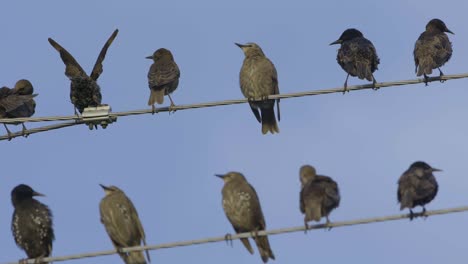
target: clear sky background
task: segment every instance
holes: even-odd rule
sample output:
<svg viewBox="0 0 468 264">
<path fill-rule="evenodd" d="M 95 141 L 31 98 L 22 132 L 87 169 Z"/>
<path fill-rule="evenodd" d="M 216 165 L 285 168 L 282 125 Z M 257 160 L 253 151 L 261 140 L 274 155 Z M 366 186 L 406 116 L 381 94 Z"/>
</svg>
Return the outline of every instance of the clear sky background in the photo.
<svg viewBox="0 0 468 264">
<path fill-rule="evenodd" d="M 396 195 L 398 177 L 416 160 L 422 160 L 445 171 L 436 174 L 440 187 L 438 196 L 427 206 L 427 210 L 468 205 L 468 179 L 467 174 L 468 136 L 468 80 L 453 80 L 442 84 L 438 82 L 393 88 L 281 100 L 280 134 L 262 136 L 260 127 L 247 104 L 121 118 L 105 130 L 91 131 L 83 125 L 0 142 L 2 153 L 0 220 L 0 263 L 24 258 L 24 252 L 17 248 L 11 235 L 10 226 L 13 209 L 10 200 L 10 192 L 17 184 L 25 183 L 48 196 L 39 199 L 53 209 L 56 237 L 53 252 L 54 256 L 112 249 L 112 245 L 99 219 L 98 205 L 104 193 L 98 184 L 115 185 L 123 189 L 134 202 L 146 231 L 148 244 L 155 244 L 223 235 L 234 232 L 221 207 L 221 190 L 223 183 L 212 175 L 235 170 L 243 173 L 259 194 L 268 229 L 303 225 L 303 217 L 299 210 L 299 167 L 304 164 L 313 164 L 319 173 L 333 177 L 339 184 L 342 196 L 341 206 L 331 214 L 332 222 L 400 213 Z M 452 59 L 442 68 L 445 74 L 468 73 L 467 1 L 263 1 L 240 0 L 236 1 L 56 1 L 10 1 L 2 3 L 0 85 L 12 87 L 19 78 L 30 79 L 38 96 L 35 116 L 72 115 L 74 110 L 69 98 L 69 81 L 64 74 L 64 66 L 57 52 L 49 44 L 46 38 L 51 37 L 67 49 L 89 74 L 105 41 L 117 27 L 120 31 L 104 60 L 104 71 L 99 79 L 104 103 L 110 104 L 115 112 L 146 108 L 149 95 L 146 77 L 151 61 L 144 58 L 163 46 L 172 51 L 181 71 L 180 85 L 172 96 L 176 104 L 184 104 L 242 98 L 238 82 L 238 75 L 244 56 L 234 42 L 257 42 L 278 70 L 280 92 L 287 93 L 343 86 L 346 75 L 336 62 L 337 46 L 328 46 L 347 28 L 356 27 L 374 43 L 381 61 L 375 76 L 378 82 L 414 79 L 413 45 L 430 18 L 441 18 L 456 35 L 449 35 L 455 49 Z M 306 235 L 299 233 L 270 236 L 270 242 L 278 263 L 320 262 L 325 263 L 461 263 L 466 261 L 468 213 L 462 213 L 418 219 L 314 231 Z M 261 263 L 257 248 L 253 257 L 236 239 L 233 249 L 222 242 L 181 248 L 151 251 L 153 263 Z M 117 255 L 72 261 L 76 263 L 122 263 Z M 356 78 L 350 78 L 349 85 L 366 83 Z M 41 124 L 28 124 L 32 128 Z"/>
</svg>

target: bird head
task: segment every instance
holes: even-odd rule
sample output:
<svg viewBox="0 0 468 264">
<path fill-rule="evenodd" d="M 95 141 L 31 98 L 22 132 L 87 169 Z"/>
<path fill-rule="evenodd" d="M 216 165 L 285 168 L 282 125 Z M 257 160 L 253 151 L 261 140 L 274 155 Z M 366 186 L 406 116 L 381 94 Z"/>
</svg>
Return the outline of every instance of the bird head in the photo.
<svg viewBox="0 0 468 264">
<path fill-rule="evenodd" d="M 46 196 L 43 194 L 39 193 L 35 191 L 29 186 L 24 184 L 20 184 L 13 189 L 11 193 L 11 197 L 13 205 L 15 205 L 19 202 L 30 199 L 35 196 Z"/>
<path fill-rule="evenodd" d="M 240 173 L 238 172 L 229 172 L 225 174 L 216 174 L 214 175 L 220 178 L 226 183 L 233 181 L 246 181 L 245 177 Z"/>
<path fill-rule="evenodd" d="M 17 81 L 14 88 L 13 89 L 16 94 L 23 95 L 31 95 L 33 92 L 33 87 L 30 81 L 29 81 L 25 79 L 20 79 L 22 80 Z"/>
<path fill-rule="evenodd" d="M 234 44 L 241 48 L 244 53 L 246 57 L 256 55 L 265 56 L 260 46 L 255 43 L 249 42 L 250 43 L 242 44 L 236 43 Z"/>
<path fill-rule="evenodd" d="M 442 20 L 435 18 L 437 19 L 434 19 L 430 20 L 426 26 L 426 30 L 437 30 L 441 32 L 445 32 L 453 34 L 455 34 L 451 31 L 450 31 Z"/>
<path fill-rule="evenodd" d="M 163 48 L 161 48 L 157 50 L 151 56 L 147 56 L 146 59 L 152 59 L 155 61 L 157 61 L 161 59 L 167 58 L 170 60 L 174 60 L 173 57 L 172 53 L 167 49 Z"/>
<path fill-rule="evenodd" d="M 301 167 L 300 170 L 299 175 L 300 173 L 300 178 L 301 186 L 304 186 L 306 183 L 315 178 L 316 174 L 316 170 L 313 166 L 307 165 L 305 165 Z"/>
<path fill-rule="evenodd" d="M 436 171 L 442 171 L 441 169 L 433 168 L 429 165 L 426 163 L 422 161 L 419 161 L 412 163 L 409 169 L 414 171 L 417 176 L 419 177 L 423 177 L 424 175 L 431 174 Z"/>
<path fill-rule="evenodd" d="M 110 195 L 110 194 L 120 191 L 121 193 L 121 191 L 118 187 L 114 186 L 106 186 L 102 184 L 99 184 L 103 189 L 104 190 L 106 195 Z"/>
<path fill-rule="evenodd" d="M 341 44 L 346 41 L 348 41 L 359 37 L 363 37 L 363 35 L 359 30 L 352 28 L 345 30 L 339 38 L 339 39 L 331 43 L 330 44 L 330 45 Z"/>
</svg>

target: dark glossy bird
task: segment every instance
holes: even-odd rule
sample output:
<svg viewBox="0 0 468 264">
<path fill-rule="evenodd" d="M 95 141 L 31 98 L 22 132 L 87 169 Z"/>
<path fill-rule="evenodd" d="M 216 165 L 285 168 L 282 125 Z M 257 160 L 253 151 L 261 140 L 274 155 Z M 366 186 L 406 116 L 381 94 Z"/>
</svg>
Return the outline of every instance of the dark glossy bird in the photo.
<svg viewBox="0 0 468 264">
<path fill-rule="evenodd" d="M 38 94 L 33 94 L 34 90 L 32 84 L 28 80 L 22 79 L 17 81 L 14 88 L 11 89 L 7 87 L 0 88 L 0 118 L 16 118 L 31 117 L 35 112 L 36 102 L 35 104 L 34 98 Z M 22 124 L 22 132 L 25 137 L 28 135 L 27 130 L 23 122 Z M 11 132 L 8 128 L 4 122 L 4 125 L 10 140 L 11 138 Z"/>
<path fill-rule="evenodd" d="M 52 214 L 49 208 L 44 204 L 33 198 L 35 196 L 45 196 L 37 192 L 27 185 L 21 184 L 12 189 L 11 197 L 14 210 L 11 228 L 15 242 L 20 248 L 26 252 L 28 258 L 32 259 L 36 259 L 39 264 L 41 258 L 49 257 L 52 251 L 52 243 L 55 238 L 54 233 L 52 219 Z"/>
<path fill-rule="evenodd" d="M 170 94 L 175 91 L 179 83 L 180 71 L 177 65 L 171 52 L 164 48 L 160 48 L 154 52 L 152 56 L 145 57 L 148 59 L 152 59 L 154 61 L 149 70 L 148 75 L 148 84 L 151 92 L 148 104 L 152 106 L 153 113 L 154 115 L 155 109 L 154 103 L 162 104 L 164 101 L 164 95 L 168 96 L 171 102 L 171 107 L 175 106 Z"/>
<path fill-rule="evenodd" d="M 106 55 L 108 49 L 117 35 L 119 30 L 116 29 L 104 45 L 97 59 L 90 76 L 89 77 L 72 55 L 60 45 L 51 38 L 48 39 L 49 43 L 58 51 L 66 68 L 65 70 L 65 74 L 71 81 L 70 94 L 70 98 L 75 108 L 75 114 L 78 115 L 77 110 L 81 113 L 83 113 L 84 109 L 88 107 L 95 107 L 101 105 L 102 96 L 101 94 L 100 87 L 97 83 L 97 79 L 103 71 L 102 63 Z"/>
<path fill-rule="evenodd" d="M 279 94 L 279 90 L 277 72 L 274 65 L 265 55 L 260 47 L 254 43 L 248 43 L 244 45 L 236 43 L 243 51 L 245 56 L 240 72 L 240 87 L 244 96 L 249 99 L 249 104 L 256 118 L 262 125 L 262 133 L 265 134 L 269 132 L 273 134 L 275 133 L 279 133 L 279 130 L 275 116 L 274 109 L 275 100 L 265 99 L 270 95 Z M 280 121 L 280 117 L 279 98 L 277 101 L 277 113 L 278 121 Z M 253 100 L 261 98 L 261 101 L 255 101 Z"/>
<path fill-rule="evenodd" d="M 414 51 L 415 71 L 418 76 L 424 75 L 425 83 L 427 86 L 428 82 L 428 76 L 426 75 L 432 74 L 432 70 L 437 68 L 440 72 L 440 76 L 444 76 L 440 68 L 442 66 L 452 57 L 452 45 L 446 33 L 444 32 L 455 34 L 449 30 L 443 21 L 439 19 L 431 19 L 426 26 L 426 30 L 421 34 L 415 44 Z"/>
<path fill-rule="evenodd" d="M 325 217 L 328 225 L 330 223 L 329 216 L 330 212 L 339 206 L 340 202 L 340 195 L 338 185 L 333 179 L 327 176 L 319 175 L 316 174 L 316 169 L 309 165 L 305 165 L 300 168 L 300 180 L 301 184 L 300 201 L 300 209 L 303 214 L 305 214 L 304 223 L 307 231 L 308 227 L 308 222 L 313 220 L 319 222 L 322 217 Z"/>
<path fill-rule="evenodd" d="M 425 162 L 417 161 L 412 164 L 403 174 L 399 179 L 397 195 L 398 201 L 401 204 L 400 211 L 408 207 L 410 211 L 410 221 L 414 218 L 413 208 L 417 206 L 422 206 L 423 209 L 421 214 L 423 215 L 426 210 L 424 206 L 433 200 L 437 194 L 438 190 L 438 184 L 433 174 L 436 171 L 442 171 L 439 169 L 433 168 Z"/>
<path fill-rule="evenodd" d="M 224 180 L 224 186 L 222 190 L 222 205 L 226 215 L 233 227 L 236 233 L 253 232 L 257 232 L 266 229 L 266 226 L 259 199 L 255 190 L 247 181 L 241 173 L 235 172 L 229 172 L 229 173 L 222 175 L 217 174 L 216 176 Z M 267 236 L 254 236 L 253 238 L 256 244 L 262 259 L 264 263 L 268 262 L 269 257 L 274 260 L 275 257 L 270 247 Z M 240 239 L 248 251 L 253 254 L 253 250 L 247 237 Z"/>
<path fill-rule="evenodd" d="M 100 203 L 100 212 L 101 220 L 114 246 L 118 251 L 120 248 L 140 246 L 142 242 L 146 246 L 145 233 L 137 212 L 133 204 L 123 191 L 117 187 L 100 185 L 105 190 L 105 196 Z M 146 264 L 146 261 L 142 251 L 131 251 L 133 252 L 123 253 L 119 252 L 119 254 L 126 264 Z M 148 261 L 150 261 L 149 251 L 146 251 Z"/>
<path fill-rule="evenodd" d="M 347 88 L 347 83 L 349 76 L 357 77 L 360 79 L 366 79 L 372 82 L 376 91 L 379 88 L 375 87 L 376 81 L 373 74 L 378 68 L 380 61 L 375 48 L 371 41 L 365 38 L 359 30 L 352 28 L 344 31 L 338 40 L 334 41 L 329 45 L 342 44 L 338 51 L 337 58 L 338 63 L 347 74 L 347 76 L 344 85 L 344 92 L 348 91 Z"/>
</svg>

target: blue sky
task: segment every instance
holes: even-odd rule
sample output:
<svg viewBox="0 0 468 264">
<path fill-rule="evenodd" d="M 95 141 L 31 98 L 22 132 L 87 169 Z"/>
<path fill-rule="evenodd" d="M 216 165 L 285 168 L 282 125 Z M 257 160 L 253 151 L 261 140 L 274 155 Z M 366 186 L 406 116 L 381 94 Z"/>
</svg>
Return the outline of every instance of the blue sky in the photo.
<svg viewBox="0 0 468 264">
<path fill-rule="evenodd" d="M 221 201 L 222 182 L 212 175 L 234 170 L 242 172 L 256 189 L 261 201 L 268 229 L 302 225 L 303 217 L 299 211 L 299 167 L 305 163 L 314 165 L 319 173 L 333 177 L 340 185 L 342 197 L 341 207 L 331 213 L 331 220 L 346 220 L 400 213 L 396 198 L 397 179 L 413 161 L 422 160 L 445 171 L 436 174 L 440 187 L 437 198 L 427 206 L 428 210 L 468 204 L 465 161 L 468 155 L 467 80 L 454 80 L 442 84 L 438 82 L 393 88 L 281 100 L 280 134 L 262 136 L 260 127 L 247 104 L 122 118 L 105 130 L 91 131 L 84 125 L 0 142 L 3 155 L 0 213 L 0 233 L 1 263 L 22 258 L 26 255 L 16 247 L 10 231 L 11 213 L 10 190 L 18 184 L 25 183 L 48 196 L 40 199 L 53 209 L 56 235 L 53 256 L 111 249 L 112 245 L 99 220 L 98 204 L 104 193 L 98 184 L 115 185 L 123 189 L 134 202 L 146 231 L 148 244 L 155 244 L 223 235 L 233 231 L 222 210 Z M 146 75 L 151 62 L 144 58 L 163 46 L 172 51 L 181 71 L 180 85 L 172 95 L 176 104 L 182 104 L 242 98 L 238 83 L 238 75 L 244 55 L 234 43 L 256 42 L 277 67 L 281 93 L 338 87 L 343 85 L 346 75 L 335 61 L 338 46 L 329 46 L 346 28 L 357 27 L 374 43 L 381 61 L 374 78 L 381 82 L 415 78 L 412 52 L 415 41 L 431 18 L 441 18 L 456 35 L 449 35 L 455 51 L 452 60 L 442 68 L 445 74 L 465 73 L 468 39 L 465 28 L 468 3 L 463 1 L 332 1 L 123 1 L 81 1 L 77 4 L 57 1 L 11 1 L 2 3 L 1 85 L 12 86 L 20 78 L 29 78 L 38 94 L 36 116 L 72 115 L 74 111 L 69 98 L 69 81 L 64 74 L 64 66 L 57 53 L 46 40 L 51 37 L 67 49 L 89 74 L 103 44 L 116 27 L 120 31 L 104 60 L 104 71 L 99 79 L 104 103 L 110 104 L 115 112 L 146 108 L 149 92 Z M 270 236 L 270 242 L 278 263 L 296 263 L 306 261 L 337 263 L 348 261 L 366 263 L 459 263 L 466 259 L 467 213 L 343 228 L 331 230 Z M 151 252 L 153 263 L 180 263 L 190 261 L 209 263 L 261 263 L 257 249 L 253 257 L 236 240 L 232 249 L 225 242 Z M 120 259 L 115 255 L 92 259 L 93 263 L 119 263 Z M 350 78 L 349 85 L 365 83 L 355 78 Z M 86 263 L 91 260 L 77 260 L 72 263 Z"/>
</svg>

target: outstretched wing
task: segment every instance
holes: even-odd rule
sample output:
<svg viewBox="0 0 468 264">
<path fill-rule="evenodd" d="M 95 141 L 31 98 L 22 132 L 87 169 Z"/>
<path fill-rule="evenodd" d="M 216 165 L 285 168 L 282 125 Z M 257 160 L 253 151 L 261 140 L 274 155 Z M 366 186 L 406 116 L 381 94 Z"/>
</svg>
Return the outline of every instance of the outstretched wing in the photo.
<svg viewBox="0 0 468 264">
<path fill-rule="evenodd" d="M 103 68 L 102 63 L 106 55 L 108 49 L 111 44 L 116 37 L 118 33 L 118 29 L 117 28 L 109 38 L 103 47 L 98 57 L 90 76 L 91 78 L 92 79 L 96 81 L 100 75 L 103 71 Z"/>
<path fill-rule="evenodd" d="M 66 67 L 65 71 L 65 75 L 70 79 L 76 77 L 83 76 L 87 76 L 85 72 L 82 68 L 70 53 L 60 45 L 51 38 L 48 38 L 49 43 L 59 52 L 62 60 Z"/>
</svg>

